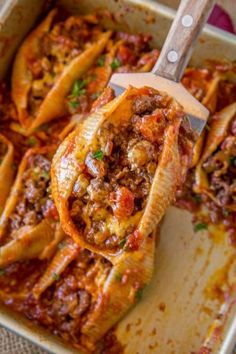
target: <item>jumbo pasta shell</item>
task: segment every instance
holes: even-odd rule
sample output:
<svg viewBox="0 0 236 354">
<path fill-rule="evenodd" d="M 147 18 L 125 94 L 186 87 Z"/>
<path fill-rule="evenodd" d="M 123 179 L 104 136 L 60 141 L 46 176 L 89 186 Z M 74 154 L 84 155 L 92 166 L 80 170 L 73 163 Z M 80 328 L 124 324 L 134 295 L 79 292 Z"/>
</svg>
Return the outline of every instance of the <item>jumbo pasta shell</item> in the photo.
<svg viewBox="0 0 236 354">
<path fill-rule="evenodd" d="M 225 136 L 226 136 L 228 127 L 230 122 L 236 113 L 236 102 L 221 110 L 217 115 L 217 119 L 212 119 L 211 123 L 210 124 L 209 133 L 207 134 L 207 138 L 201 160 L 202 162 L 206 160 L 216 149 L 219 144 L 221 143 Z"/>
<path fill-rule="evenodd" d="M 37 57 L 39 50 L 40 41 L 42 36 L 49 31 L 54 18 L 57 12 L 54 8 L 48 15 L 42 23 L 33 31 L 29 35 L 20 48 L 16 56 L 13 67 L 12 80 L 12 98 L 16 106 L 20 123 L 23 127 L 27 127 L 29 124 L 29 118 L 27 110 L 28 102 L 28 95 L 32 85 L 33 78 L 28 71 L 26 58 L 30 55 Z"/>
<path fill-rule="evenodd" d="M 55 281 L 55 274 L 58 278 L 61 274 L 72 261 L 77 258 L 80 250 L 79 246 L 70 240 L 65 239 L 61 246 L 57 251 L 55 255 L 45 272 L 36 284 L 33 290 L 33 294 L 35 298 L 39 298 L 44 291 Z"/>
<path fill-rule="evenodd" d="M 10 192 L 10 190 L 12 186 L 14 175 L 14 148 L 12 144 L 6 137 L 1 134 L 0 135 L 0 216 L 2 212 L 7 198 Z"/>
<path fill-rule="evenodd" d="M 227 149 L 219 150 L 217 153 L 217 150 L 223 142 L 226 137 L 227 139 L 228 130 L 231 122 L 234 117 L 235 119 L 236 111 L 236 102 L 223 109 L 214 116 L 209 125 L 209 131 L 207 135 L 206 140 L 203 151 L 202 156 L 196 168 L 196 172 L 195 177 L 196 182 L 194 188 L 197 193 L 204 193 L 207 195 L 218 204 L 218 201 L 214 191 L 210 185 L 209 176 L 207 171 L 204 167 L 204 165 L 210 158 L 213 159 L 218 160 L 218 163 L 221 162 L 221 167 L 219 167 L 218 175 L 224 173 L 224 169 L 226 171 L 230 163 L 228 154 Z M 234 205 L 229 206 L 234 210 Z M 217 171 L 213 172 L 218 176 L 217 175 Z M 236 139 L 232 137 L 232 139 Z"/>
<path fill-rule="evenodd" d="M 107 32 L 102 34 L 100 40 L 95 44 L 86 50 L 71 62 L 65 69 L 60 77 L 59 77 L 54 86 L 45 98 L 39 110 L 35 119 L 32 124 L 29 128 L 29 133 L 33 131 L 42 124 L 49 121 L 53 119 L 61 116 L 67 112 L 64 103 L 64 99 L 69 93 L 72 85 L 75 80 L 80 78 L 84 72 L 86 72 L 91 66 L 94 61 L 99 55 L 102 51 L 108 40 L 112 32 Z"/>
<path fill-rule="evenodd" d="M 21 260 L 25 260 L 34 258 L 38 258 L 43 251 L 54 239 L 55 229 L 51 223 L 45 220 L 44 220 L 34 227 L 26 226 L 19 229 L 15 234 L 15 238 L 0 248 L 0 267 L 4 267 L 14 262 Z"/>
<path fill-rule="evenodd" d="M 1 243 L 0 252 L 0 262 L 1 266 L 12 262 L 36 257 L 43 259 L 51 256 L 56 250 L 57 243 L 59 243 L 64 236 L 64 232 L 60 228 L 57 213 L 53 202 L 50 198 L 49 190 L 50 186 L 50 160 L 56 147 L 48 147 L 31 149 L 26 152 L 19 167 L 17 176 L 6 204 L 0 219 L 0 239 Z"/>
<path fill-rule="evenodd" d="M 134 113 L 133 108 L 133 100 L 143 93 L 161 97 L 160 92 L 147 88 L 139 90 L 131 87 L 128 90 L 96 112 L 91 114 L 81 126 L 64 140 L 54 157 L 52 167 L 52 184 L 53 196 L 58 209 L 62 226 L 65 232 L 71 236 L 81 247 L 97 252 L 111 260 L 123 251 L 119 248 L 107 250 L 106 246 L 88 242 L 84 236 L 83 232 L 76 224 L 71 216 L 70 203 L 75 183 L 81 177 L 84 166 L 94 174 L 93 167 L 88 166 L 91 152 L 100 148 L 98 138 L 102 129 L 111 124 L 118 139 L 122 127 L 130 124 Z M 118 214 L 105 210 L 101 210 L 105 213 L 104 223 L 109 232 L 117 235 L 127 247 L 134 247 L 130 243 L 131 238 L 141 244 L 146 237 L 151 234 L 163 216 L 166 209 L 174 198 L 176 188 L 180 184 L 181 176 L 180 170 L 183 162 L 179 145 L 179 128 L 184 115 L 181 107 L 174 101 L 164 94 L 162 95 L 166 101 L 166 115 L 168 110 L 177 114 L 174 119 L 165 126 L 161 138 L 163 142 L 161 151 L 158 155 L 158 162 L 154 167 L 150 189 L 144 202 L 146 206 L 122 219 Z M 99 214 L 91 220 L 86 211 L 90 207 L 87 205 L 78 213 L 78 217 L 83 214 L 87 230 Z M 123 183 L 120 190 L 122 195 L 116 198 L 133 198 Z M 129 239 L 124 240 L 122 236 L 127 229 L 132 229 L 134 233 Z M 148 138 L 152 139 L 152 131 L 147 129 L 145 133 Z M 135 176 L 135 168 L 131 169 L 127 166 L 128 172 Z M 145 140 L 145 145 L 153 151 L 150 142 Z M 109 197 L 105 196 L 105 202 L 109 203 Z M 150 159 L 157 155 L 157 150 Z M 157 108 L 156 115 L 160 113 Z M 103 233 L 99 234 L 103 239 Z M 127 130 L 122 130 L 123 134 Z M 132 200 L 127 202 L 132 204 Z"/>
<path fill-rule="evenodd" d="M 152 276 L 154 261 L 155 239 L 155 232 L 145 240 L 140 250 L 130 253 L 131 252 L 124 253 L 114 265 L 101 290 L 92 312 L 88 314 L 86 321 L 82 328 L 83 335 L 82 340 L 85 343 L 89 342 L 93 343 L 100 339 L 111 328 L 141 299 L 142 293 L 145 287 L 150 281 Z"/>
<path fill-rule="evenodd" d="M 191 68 L 187 68 L 184 74 L 182 81 L 185 87 L 206 107 L 211 113 L 215 112 L 217 101 L 218 88 L 220 81 L 224 79 L 224 75 L 217 72 L 213 74 L 212 70 Z M 193 150 L 193 156 L 192 160 L 191 167 L 195 167 L 199 161 L 202 151 L 204 143 L 205 135 L 205 129 L 197 140 Z"/>
<path fill-rule="evenodd" d="M 103 50 L 111 34 L 110 31 L 100 33 L 93 42 L 88 42 L 81 48 L 82 52 L 67 62 L 66 64 L 58 63 L 58 67 L 63 66 L 60 73 L 53 78 L 53 72 L 49 75 L 45 69 L 40 67 L 40 70 L 43 71 L 43 75 L 48 75 L 48 79 L 51 87 L 47 93 L 43 96 L 40 103 L 37 103 L 38 107 L 34 108 L 34 113 L 29 106 L 29 97 L 31 93 L 33 85 L 36 81 L 29 69 L 27 63 L 45 59 L 40 57 L 40 47 L 43 36 L 53 30 L 52 25 L 58 11 L 52 10 L 47 17 L 26 39 L 18 52 L 13 66 L 12 83 L 12 97 L 18 112 L 19 120 L 23 127 L 27 129 L 27 133 L 29 134 L 42 124 L 67 113 L 64 100 L 69 93 L 74 81 L 79 78 L 88 70 L 99 55 Z M 86 17 L 77 18 L 82 22 L 87 21 Z M 47 65 L 53 65 L 51 62 Z M 52 37 L 55 35 L 52 32 Z M 69 18 L 67 22 L 71 19 Z M 46 81 L 47 77 L 45 76 Z"/>
</svg>

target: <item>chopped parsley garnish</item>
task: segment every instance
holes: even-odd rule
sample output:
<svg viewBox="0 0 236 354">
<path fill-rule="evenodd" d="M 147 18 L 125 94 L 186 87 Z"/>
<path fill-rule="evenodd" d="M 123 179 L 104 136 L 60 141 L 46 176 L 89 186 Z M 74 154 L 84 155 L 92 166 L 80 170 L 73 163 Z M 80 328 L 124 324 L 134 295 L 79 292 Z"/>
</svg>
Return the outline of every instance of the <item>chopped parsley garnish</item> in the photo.
<svg viewBox="0 0 236 354">
<path fill-rule="evenodd" d="M 7 272 L 3 269 L 0 269 L 0 276 L 4 276 L 6 273 Z"/>
<path fill-rule="evenodd" d="M 50 125 L 46 123 L 44 124 L 40 127 L 40 130 L 42 130 L 46 132 L 47 133 L 48 133 L 50 128 L 49 126 Z"/>
<path fill-rule="evenodd" d="M 89 83 L 96 80 L 97 79 L 97 75 L 95 74 L 93 74 L 87 79 L 87 83 Z"/>
<path fill-rule="evenodd" d="M 103 151 L 101 150 L 96 151 L 95 154 L 94 152 L 92 156 L 93 158 L 101 161 L 103 159 L 104 155 Z"/>
<path fill-rule="evenodd" d="M 120 59 L 114 58 L 111 64 L 110 65 L 113 70 L 119 68 L 121 65 L 120 61 L 118 60 Z"/>
<path fill-rule="evenodd" d="M 55 281 L 59 281 L 60 279 L 60 275 L 56 273 L 54 273 L 53 272 L 52 277 Z"/>
<path fill-rule="evenodd" d="M 97 63 L 97 64 L 99 67 L 103 67 L 105 63 L 105 57 L 106 56 L 102 55 L 98 58 Z"/>
<path fill-rule="evenodd" d="M 28 138 L 28 145 L 32 147 L 36 145 L 37 143 L 37 139 L 33 136 L 32 136 Z"/>
<path fill-rule="evenodd" d="M 208 123 L 206 123 L 205 128 L 207 131 L 210 131 L 210 127 Z"/>
<path fill-rule="evenodd" d="M 197 232 L 202 230 L 206 230 L 208 227 L 208 225 L 204 223 L 198 223 L 194 225 L 194 231 Z"/>
<path fill-rule="evenodd" d="M 236 157 L 232 156 L 230 156 L 229 159 L 229 165 L 232 166 L 236 166 Z"/>
<path fill-rule="evenodd" d="M 202 195 L 196 194 L 192 197 L 193 199 L 196 203 L 200 203 L 201 201 L 201 196 Z"/>
<path fill-rule="evenodd" d="M 49 172 L 45 171 L 41 171 L 40 176 L 41 177 L 45 179 L 49 179 Z"/>
<path fill-rule="evenodd" d="M 121 282 L 122 278 L 122 274 L 118 273 L 115 275 L 115 279 L 119 282 Z"/>
<path fill-rule="evenodd" d="M 230 215 L 230 211 L 226 209 L 223 209 L 222 211 L 223 215 L 227 217 L 228 216 Z"/>
<path fill-rule="evenodd" d="M 92 99 L 95 100 L 99 97 L 101 93 L 99 92 L 95 92 L 97 93 L 93 93 L 91 96 Z"/>
<path fill-rule="evenodd" d="M 125 246 L 126 240 L 125 238 L 123 239 L 119 242 L 119 247 L 122 248 Z"/>
<path fill-rule="evenodd" d="M 72 88 L 70 97 L 77 97 L 82 95 L 86 93 L 86 89 L 85 89 L 87 82 L 84 80 L 76 80 L 73 85 Z"/>
<path fill-rule="evenodd" d="M 57 248 L 61 250 L 67 245 L 66 241 L 63 241 L 59 243 L 57 247 Z"/>
<path fill-rule="evenodd" d="M 33 170 L 33 177 L 36 178 L 39 176 L 40 172 L 40 169 L 37 165 Z"/>
<path fill-rule="evenodd" d="M 70 101 L 69 104 L 71 107 L 71 108 L 76 109 L 79 107 L 80 103 L 76 101 Z"/>
<path fill-rule="evenodd" d="M 135 294 L 135 298 L 138 303 L 142 298 L 143 294 L 143 288 L 142 290 L 141 288 L 137 290 Z"/>
<path fill-rule="evenodd" d="M 96 80 L 97 76 L 94 74 L 93 74 L 89 76 L 84 80 L 86 86 L 90 83 Z"/>
</svg>

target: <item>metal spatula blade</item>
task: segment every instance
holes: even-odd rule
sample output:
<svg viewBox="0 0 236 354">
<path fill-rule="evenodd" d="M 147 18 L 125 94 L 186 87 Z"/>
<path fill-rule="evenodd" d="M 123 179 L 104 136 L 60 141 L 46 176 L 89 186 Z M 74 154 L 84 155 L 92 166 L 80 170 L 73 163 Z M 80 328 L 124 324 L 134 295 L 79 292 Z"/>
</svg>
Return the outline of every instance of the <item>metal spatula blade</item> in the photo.
<svg viewBox="0 0 236 354">
<path fill-rule="evenodd" d="M 152 73 L 131 73 L 129 74 L 114 74 L 111 79 L 109 85 L 114 89 L 116 96 L 121 94 L 129 85 L 139 88 L 145 86 L 152 87 L 160 91 L 166 92 L 169 95 L 175 98 L 183 107 L 185 112 L 189 119 L 191 128 L 199 135 L 203 129 L 206 123 L 207 119 L 209 115 L 209 111 L 187 91 L 182 84 L 163 78 Z"/>
<path fill-rule="evenodd" d="M 152 87 L 160 91 L 164 91 L 170 96 L 174 97 L 183 107 L 185 112 L 189 119 L 192 130 L 198 135 L 202 132 L 209 115 L 209 111 L 186 90 L 180 82 L 181 77 L 187 64 L 195 43 L 208 17 L 210 11 L 215 1 L 213 0 L 203 0 L 199 1 L 193 0 L 182 0 L 165 42 L 156 64 L 151 73 L 128 73 L 114 74 L 111 78 L 109 84 L 114 90 L 116 95 L 120 95 L 129 85 L 139 88 L 145 86 Z"/>
</svg>

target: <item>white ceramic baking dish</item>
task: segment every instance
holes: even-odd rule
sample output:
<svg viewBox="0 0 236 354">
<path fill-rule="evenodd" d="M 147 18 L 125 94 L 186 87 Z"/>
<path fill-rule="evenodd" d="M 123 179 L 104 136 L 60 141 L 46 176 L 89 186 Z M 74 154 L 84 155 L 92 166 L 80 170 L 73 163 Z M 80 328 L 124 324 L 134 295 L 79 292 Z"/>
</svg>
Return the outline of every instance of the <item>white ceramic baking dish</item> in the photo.
<svg viewBox="0 0 236 354">
<path fill-rule="evenodd" d="M 142 300 L 120 323 L 117 328 L 117 335 L 120 341 L 126 345 L 125 354 L 149 354 L 153 353 L 166 354 L 188 354 L 197 352 L 204 341 L 211 339 L 209 335 L 209 328 L 215 323 L 219 322 L 219 313 L 225 311 L 225 306 L 213 296 L 209 296 L 208 291 L 209 286 L 218 274 L 230 275 L 231 283 L 236 282 L 236 268 L 233 268 L 232 259 L 236 259 L 236 250 L 228 245 L 226 238 L 223 234 L 219 234 L 215 237 L 209 237 L 205 232 L 194 234 L 192 227 L 190 214 L 172 207 L 168 212 L 162 225 L 159 239 L 156 250 L 155 273 L 152 281 L 145 291 Z M 61 0 L 57 2 L 72 13 L 86 13 L 97 9 L 102 10 L 109 10 L 113 16 L 104 17 L 104 22 L 106 26 L 133 32 L 153 33 L 153 46 L 161 47 L 174 15 L 174 11 L 153 1 L 140 0 Z M 13 54 L 25 35 L 32 27 L 42 10 L 44 1 L 40 0 L 2 0 L 0 4 L 0 77 L 6 75 L 12 61 Z M 51 335 L 4 307 L 0 307 L 0 324 L 46 349 L 53 353 L 78 353 L 75 349 L 65 345 L 57 338 Z M 193 65 L 198 65 L 208 58 L 228 59 L 232 60 L 236 59 L 236 37 L 207 25 L 191 58 Z M 224 321 L 219 338 L 213 342 L 212 353 L 231 354 L 236 336 L 236 306 L 232 306 L 226 311 L 228 316 L 223 316 Z"/>
</svg>

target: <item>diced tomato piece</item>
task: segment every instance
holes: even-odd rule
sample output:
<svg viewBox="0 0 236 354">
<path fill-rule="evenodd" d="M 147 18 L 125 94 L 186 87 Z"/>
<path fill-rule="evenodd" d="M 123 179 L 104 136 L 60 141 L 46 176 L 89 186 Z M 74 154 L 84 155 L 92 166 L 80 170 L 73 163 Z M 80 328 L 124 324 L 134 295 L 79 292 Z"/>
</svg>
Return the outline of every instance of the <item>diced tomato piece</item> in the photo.
<svg viewBox="0 0 236 354">
<path fill-rule="evenodd" d="M 114 92 L 110 87 L 108 87 L 104 89 L 102 94 L 99 97 L 93 104 L 91 110 L 91 112 L 95 112 L 96 111 L 101 107 L 109 102 L 115 97 Z"/>
<path fill-rule="evenodd" d="M 138 129 L 145 139 L 153 143 L 158 142 L 162 139 L 163 139 L 163 135 L 165 126 L 165 118 L 162 112 L 160 111 L 156 113 L 151 115 L 145 115 L 145 116 L 141 118 L 141 120 L 137 122 L 136 128 Z"/>
<path fill-rule="evenodd" d="M 143 239 L 142 236 L 138 230 L 132 233 L 132 234 L 128 236 L 128 239 L 126 244 L 126 248 L 133 251 L 138 250 L 141 244 Z"/>
<path fill-rule="evenodd" d="M 153 65 L 154 65 L 158 58 L 160 52 L 156 49 L 155 49 L 150 52 L 145 54 L 139 59 L 138 64 L 140 66 L 144 66 L 148 64 Z"/>
<path fill-rule="evenodd" d="M 44 213 L 44 217 L 48 219 L 58 220 L 59 219 L 59 215 L 55 205 L 53 202 L 54 201 L 48 201 L 45 212 Z"/>
<path fill-rule="evenodd" d="M 136 58 L 134 54 L 133 53 L 130 48 L 124 45 L 121 45 L 118 50 L 117 55 L 118 60 L 120 61 L 122 65 L 130 64 L 131 65 L 135 65 L 136 63 Z"/>
<path fill-rule="evenodd" d="M 133 194 L 128 188 L 124 187 L 120 187 L 117 191 L 110 194 L 110 201 L 112 202 L 112 206 L 113 212 L 116 217 L 120 219 L 130 216 L 133 212 L 134 208 L 134 196 Z"/>
</svg>

